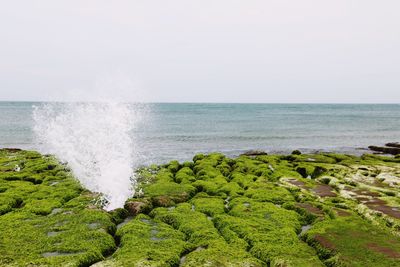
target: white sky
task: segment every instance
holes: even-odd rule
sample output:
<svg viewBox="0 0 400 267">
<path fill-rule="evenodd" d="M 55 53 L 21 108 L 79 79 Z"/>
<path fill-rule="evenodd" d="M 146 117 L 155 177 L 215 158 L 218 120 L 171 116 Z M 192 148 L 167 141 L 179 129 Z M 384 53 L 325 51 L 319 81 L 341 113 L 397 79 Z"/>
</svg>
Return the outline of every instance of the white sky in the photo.
<svg viewBox="0 0 400 267">
<path fill-rule="evenodd" d="M 0 0 L 0 100 L 78 100 L 101 96 L 117 96 L 129 101 L 176 102 L 341 102 L 349 103 L 364 102 L 400 103 L 400 0 L 290 0 L 178 0 L 106 1 L 98 0 L 38 1 Z"/>
</svg>

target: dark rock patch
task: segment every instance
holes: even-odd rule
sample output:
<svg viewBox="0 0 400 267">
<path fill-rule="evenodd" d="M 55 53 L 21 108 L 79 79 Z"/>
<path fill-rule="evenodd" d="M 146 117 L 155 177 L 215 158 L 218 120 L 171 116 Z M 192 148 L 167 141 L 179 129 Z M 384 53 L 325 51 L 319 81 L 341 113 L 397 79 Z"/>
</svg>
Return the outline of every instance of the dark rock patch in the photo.
<svg viewBox="0 0 400 267">
<path fill-rule="evenodd" d="M 338 214 L 337 215 L 341 217 L 346 217 L 351 216 L 351 213 L 347 211 L 341 209 L 335 208 L 334 207 L 334 211 Z"/>
<path fill-rule="evenodd" d="M 306 189 L 308 188 L 304 182 L 294 179 L 291 179 L 287 181 L 289 182 L 289 183 L 296 186 L 301 188 Z"/>
<path fill-rule="evenodd" d="M 298 167 L 297 169 L 296 167 L 296 172 L 298 172 L 303 178 L 307 178 L 308 176 L 307 169 L 303 167 Z"/>
<path fill-rule="evenodd" d="M 397 155 L 400 154 L 400 148 L 398 147 L 387 147 L 373 146 L 369 146 L 368 148 L 373 151 L 382 153 L 387 154 Z"/>
<path fill-rule="evenodd" d="M 323 167 L 319 166 L 316 166 L 311 176 L 312 178 L 316 178 L 318 177 L 327 171 L 327 169 Z"/>
<path fill-rule="evenodd" d="M 294 150 L 294 152 L 293 150 L 291 154 L 294 155 L 301 155 L 302 154 L 301 151 L 297 150 Z"/>
<path fill-rule="evenodd" d="M 318 234 L 314 236 L 314 240 L 316 241 L 322 246 L 329 249 L 330 250 L 334 251 L 336 248 L 336 246 L 331 242 L 323 236 L 319 234 Z"/>
<path fill-rule="evenodd" d="M 304 209 L 310 213 L 319 216 L 323 216 L 324 214 L 322 210 L 314 206 L 309 203 L 297 203 L 296 206 Z"/>
<path fill-rule="evenodd" d="M 356 189 L 357 190 L 353 190 L 351 191 L 357 194 L 357 195 L 364 196 L 379 197 L 380 195 L 380 193 L 376 192 L 372 192 L 368 190 Z"/>
<path fill-rule="evenodd" d="M 129 201 L 125 204 L 125 208 L 133 216 L 146 211 L 151 207 L 151 204 L 146 201 Z"/>
<path fill-rule="evenodd" d="M 333 188 L 331 186 L 323 184 L 324 185 L 317 185 L 313 190 L 314 193 L 321 197 L 334 197 L 338 195 L 334 192 L 333 193 Z"/>
<path fill-rule="evenodd" d="M 369 208 L 383 213 L 391 217 L 395 218 L 400 219 L 400 211 L 398 208 L 380 204 L 372 203 L 366 203 L 366 204 Z"/>
<path fill-rule="evenodd" d="M 393 142 L 385 144 L 385 146 L 390 147 L 400 148 L 400 143 L 398 142 Z"/>
<path fill-rule="evenodd" d="M 249 150 L 245 152 L 240 155 L 249 156 L 255 156 L 268 155 L 268 153 L 264 151 L 260 150 Z"/>
</svg>

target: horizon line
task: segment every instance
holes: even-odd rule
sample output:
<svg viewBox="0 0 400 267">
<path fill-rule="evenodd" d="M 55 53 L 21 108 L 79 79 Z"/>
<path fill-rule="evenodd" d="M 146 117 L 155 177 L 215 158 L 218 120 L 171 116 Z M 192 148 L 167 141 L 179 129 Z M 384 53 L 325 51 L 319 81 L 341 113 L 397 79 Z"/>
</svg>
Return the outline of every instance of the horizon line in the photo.
<svg viewBox="0 0 400 267">
<path fill-rule="evenodd" d="M 347 105 L 399 105 L 400 102 L 340 102 L 216 102 L 211 101 L 207 102 L 196 102 L 184 101 L 180 102 L 166 101 L 153 101 L 155 102 L 147 101 L 137 101 L 139 102 L 131 101 L 124 102 L 122 101 L 116 101 L 121 103 L 152 104 L 255 104 L 288 105 Z M 94 100 L 88 101 L 70 101 L 48 100 L 0 100 L 1 103 L 9 102 L 14 103 L 12 102 L 19 103 L 53 103 L 90 103 L 115 102 L 113 101 L 98 101 Z"/>
</svg>

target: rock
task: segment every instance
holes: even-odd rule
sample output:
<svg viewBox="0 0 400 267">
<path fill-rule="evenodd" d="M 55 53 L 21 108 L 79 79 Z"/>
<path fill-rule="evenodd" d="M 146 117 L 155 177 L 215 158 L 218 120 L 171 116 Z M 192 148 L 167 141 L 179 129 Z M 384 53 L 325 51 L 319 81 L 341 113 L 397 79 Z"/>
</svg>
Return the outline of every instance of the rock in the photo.
<svg viewBox="0 0 400 267">
<path fill-rule="evenodd" d="M 400 148 L 400 143 L 398 142 L 393 142 L 385 144 L 385 146 L 390 147 Z"/>
<path fill-rule="evenodd" d="M 343 266 L 370 266 L 371 262 L 386 266 L 393 266 L 400 254 L 400 240 L 394 233 L 399 230 L 400 207 L 394 202 L 399 195 L 399 182 L 400 166 L 398 158 L 367 155 L 360 157 L 337 154 L 301 155 L 270 155 L 257 158 L 245 157 L 230 159 L 218 154 L 197 157 L 197 162 L 180 164 L 176 162 L 153 167 L 138 180 L 137 189 L 143 189 L 143 194 L 136 194 L 126 202 L 125 209 L 120 208 L 107 212 L 99 208 L 105 204 L 100 195 L 83 189 L 71 175 L 48 168 L 54 161 L 29 152 L 20 152 L 12 154 L 2 152 L 0 156 L 0 238 L 10 242 L 0 242 L 0 265 L 7 266 L 151 266 L 180 265 L 193 266 L 247 266 L 260 267 L 268 264 L 275 266 L 323 266 L 316 253 L 341 255 L 328 262 Z M 25 180 L 36 176 L 44 183 L 38 184 Z M 16 164 L 22 167 L 19 173 L 8 173 Z M 230 246 L 223 242 L 227 236 L 236 245 Z M 248 253 L 248 243 L 254 244 L 253 253 Z M 316 252 L 303 239 L 315 245 Z M 362 246 L 356 246 L 350 242 L 350 238 Z M 63 168 L 58 163 L 55 170 Z"/>
<path fill-rule="evenodd" d="M 311 176 L 313 177 L 311 178 L 316 178 L 318 177 L 327 171 L 327 169 L 323 167 L 319 166 L 316 166 Z"/>
<path fill-rule="evenodd" d="M 297 172 L 304 178 L 306 178 L 308 176 L 307 171 L 307 169 L 303 167 L 298 167 L 297 169 L 296 167 L 296 172 Z"/>
<path fill-rule="evenodd" d="M 267 155 L 268 155 L 268 153 L 264 151 L 260 150 L 249 150 L 245 152 L 240 155 L 251 156 Z"/>
<path fill-rule="evenodd" d="M 127 201 L 125 205 L 125 209 L 128 210 L 129 214 L 133 215 L 133 216 L 138 214 L 140 213 L 147 212 L 145 211 L 151 209 L 151 204 L 150 204 L 146 201 Z"/>
<path fill-rule="evenodd" d="M 152 198 L 152 203 L 153 201 L 154 206 L 159 207 L 170 207 L 175 205 L 176 204 L 172 197 L 167 195 L 163 195 L 161 196 L 157 196 Z M 179 204 L 179 201 L 178 202 Z"/>
<path fill-rule="evenodd" d="M 368 148 L 373 151 L 380 152 L 382 152 L 386 154 L 390 154 L 395 155 L 400 154 L 400 148 L 398 147 L 385 147 L 373 146 L 369 146 Z"/>
<path fill-rule="evenodd" d="M 294 155 L 301 155 L 302 154 L 301 151 L 297 150 L 294 150 L 294 152 L 293 150 L 291 154 Z"/>
<path fill-rule="evenodd" d="M 129 215 L 129 213 L 126 209 L 122 208 L 118 208 L 111 211 L 109 211 L 109 215 L 110 213 L 114 221 L 118 224 L 122 223 Z"/>
<path fill-rule="evenodd" d="M 293 161 L 297 158 L 293 155 L 285 155 L 287 156 L 282 156 L 282 159 L 285 160 L 289 161 Z"/>
</svg>

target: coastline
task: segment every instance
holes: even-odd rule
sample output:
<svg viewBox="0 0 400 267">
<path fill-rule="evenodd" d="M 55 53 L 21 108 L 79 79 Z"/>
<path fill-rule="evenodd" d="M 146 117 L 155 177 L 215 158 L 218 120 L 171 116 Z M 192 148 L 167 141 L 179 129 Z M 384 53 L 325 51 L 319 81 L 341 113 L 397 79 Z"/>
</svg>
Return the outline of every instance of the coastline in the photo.
<svg viewBox="0 0 400 267">
<path fill-rule="evenodd" d="M 371 145 L 381 145 L 391 141 L 400 140 L 400 125 L 394 123 L 400 120 L 400 105 L 350 105 L 263 104 L 213 104 L 199 103 L 195 104 L 175 103 L 149 103 L 146 111 L 135 116 L 136 128 L 131 134 L 135 146 L 134 153 L 140 158 L 139 162 L 145 164 L 163 164 L 173 160 L 185 161 L 191 160 L 194 154 L 201 153 L 210 153 L 218 151 L 230 157 L 235 157 L 249 149 L 261 149 L 273 154 L 288 154 L 297 148 L 304 153 L 314 153 L 318 151 L 351 154 L 361 156 L 364 151 L 357 148 L 366 148 Z M 14 103 L 0 102 L 0 147 L 18 147 L 31 150 L 38 150 L 42 153 L 50 153 L 46 149 L 46 144 L 40 143 L 34 129 L 40 121 L 52 121 L 53 117 L 44 118 L 38 121 L 34 121 L 32 103 Z M 64 103 L 51 103 L 55 110 L 61 109 Z M 39 107 L 45 107 L 49 102 L 33 103 Z M 101 120 L 101 117 L 94 116 L 93 120 Z M 134 104 L 130 107 L 137 113 Z M 84 125 L 90 125 L 89 119 Z"/>
<path fill-rule="evenodd" d="M 366 155 L 361 157 L 330 153 L 324 154 L 269 155 L 247 156 L 229 158 L 217 153 L 207 155 L 197 154 L 192 161 L 182 162 L 175 161 L 162 165 L 155 165 L 137 170 L 138 185 L 135 196 L 126 201 L 125 208 L 107 212 L 101 209 L 100 196 L 82 188 L 72 175 L 67 166 L 59 164 L 52 156 L 30 151 L 9 150 L 1 149 L 0 154 L 0 192 L 1 204 L 0 227 L 3 237 L 0 248 L 0 264 L 13 266 L 32 264 L 43 266 L 91 266 L 134 266 L 143 264 L 151 266 L 263 266 L 267 263 L 271 266 L 313 266 L 375 263 L 379 266 L 395 265 L 400 257 L 400 204 L 398 200 L 400 191 L 400 158 Z"/>
</svg>

